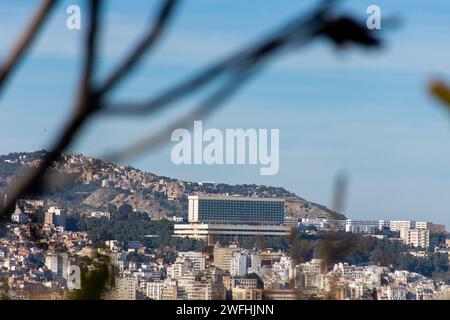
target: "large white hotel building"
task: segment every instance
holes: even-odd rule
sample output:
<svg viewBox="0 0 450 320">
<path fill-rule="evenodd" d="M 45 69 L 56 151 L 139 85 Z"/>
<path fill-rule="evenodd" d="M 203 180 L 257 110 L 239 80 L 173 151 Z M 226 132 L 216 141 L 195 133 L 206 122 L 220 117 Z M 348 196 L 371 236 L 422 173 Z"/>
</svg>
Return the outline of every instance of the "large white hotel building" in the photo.
<svg viewBox="0 0 450 320">
<path fill-rule="evenodd" d="M 206 242 L 211 243 L 220 240 L 235 240 L 236 238 L 250 236 L 285 236 L 289 235 L 290 227 L 284 225 L 284 199 L 272 198 L 232 197 L 210 196 L 188 196 L 188 224 L 175 224 L 174 229 L 175 236 L 184 237 L 188 237 L 205 240 Z"/>
</svg>

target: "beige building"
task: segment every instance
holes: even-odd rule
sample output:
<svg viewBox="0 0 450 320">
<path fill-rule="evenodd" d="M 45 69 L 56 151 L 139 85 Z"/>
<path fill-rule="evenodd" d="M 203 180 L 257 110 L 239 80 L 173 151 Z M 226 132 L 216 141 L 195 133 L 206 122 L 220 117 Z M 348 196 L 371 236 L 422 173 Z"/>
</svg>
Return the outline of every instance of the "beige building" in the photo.
<svg viewBox="0 0 450 320">
<path fill-rule="evenodd" d="M 178 296 L 178 290 L 177 286 L 170 286 L 162 288 L 162 291 L 161 300 L 177 300 Z"/>
<path fill-rule="evenodd" d="M 137 282 L 136 278 L 132 277 L 123 277 L 116 279 L 116 300 L 136 300 L 136 296 Z"/>
<path fill-rule="evenodd" d="M 225 287 L 223 281 L 222 274 L 213 272 L 212 272 L 205 275 L 200 278 L 192 276 L 186 276 L 178 278 L 178 286 L 184 290 L 184 298 L 188 300 L 225 300 Z"/>
<path fill-rule="evenodd" d="M 263 295 L 265 300 L 297 300 L 298 292 L 297 290 L 293 289 L 272 289 L 270 290 L 265 290 L 263 291 Z"/>
<path fill-rule="evenodd" d="M 263 290 L 261 289 L 240 288 L 233 288 L 232 291 L 232 300 L 262 300 L 262 294 Z"/>
<path fill-rule="evenodd" d="M 180 252 L 178 253 L 179 257 L 183 258 L 192 264 L 192 268 L 191 269 L 195 272 L 199 272 L 205 270 L 206 264 L 206 258 L 203 254 L 202 252 L 188 251 L 186 252 Z"/>
<path fill-rule="evenodd" d="M 227 247 L 223 247 L 218 244 L 217 243 L 214 247 L 213 256 L 214 254 L 214 264 L 216 267 L 222 269 L 220 270 L 231 272 L 232 270 L 232 263 L 234 255 L 234 254 L 237 250 L 237 246 L 235 245 L 231 245 Z"/>
<path fill-rule="evenodd" d="M 400 231 L 400 237 L 406 245 L 410 245 L 414 247 L 420 247 L 425 249 L 429 247 L 430 239 L 430 231 L 426 229 L 414 229 L 402 228 Z"/>
<path fill-rule="evenodd" d="M 257 287 L 257 279 L 253 278 L 243 278 L 239 277 L 237 278 L 233 278 L 232 281 L 232 286 L 233 288 L 252 289 L 256 289 Z"/>
</svg>

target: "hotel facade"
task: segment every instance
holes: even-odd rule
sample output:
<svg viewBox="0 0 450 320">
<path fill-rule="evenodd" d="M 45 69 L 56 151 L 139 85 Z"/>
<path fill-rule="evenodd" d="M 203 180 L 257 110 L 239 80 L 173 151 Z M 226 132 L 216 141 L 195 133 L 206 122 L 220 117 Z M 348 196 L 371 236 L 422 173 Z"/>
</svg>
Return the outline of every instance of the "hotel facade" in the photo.
<svg viewBox="0 0 450 320">
<path fill-rule="evenodd" d="M 174 236 L 187 237 L 204 240 L 208 243 L 213 243 L 217 241 L 235 240 L 238 238 L 252 236 L 285 236 L 289 235 L 290 227 L 284 225 L 284 199 L 272 198 L 232 197 L 206 196 L 188 196 L 188 224 L 175 224 L 174 229 Z"/>
</svg>

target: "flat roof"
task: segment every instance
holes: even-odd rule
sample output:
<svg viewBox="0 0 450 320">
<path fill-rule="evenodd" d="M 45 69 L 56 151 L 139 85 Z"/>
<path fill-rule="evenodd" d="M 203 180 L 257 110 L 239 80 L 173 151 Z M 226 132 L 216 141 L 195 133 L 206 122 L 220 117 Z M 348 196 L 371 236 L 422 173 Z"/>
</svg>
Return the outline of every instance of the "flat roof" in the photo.
<svg viewBox="0 0 450 320">
<path fill-rule="evenodd" d="M 208 195 L 206 196 L 193 195 L 188 197 L 189 200 L 219 200 L 240 201 L 257 201 L 278 202 L 283 202 L 286 200 L 283 198 L 272 198 L 252 197 L 228 196 L 210 196 Z"/>
</svg>

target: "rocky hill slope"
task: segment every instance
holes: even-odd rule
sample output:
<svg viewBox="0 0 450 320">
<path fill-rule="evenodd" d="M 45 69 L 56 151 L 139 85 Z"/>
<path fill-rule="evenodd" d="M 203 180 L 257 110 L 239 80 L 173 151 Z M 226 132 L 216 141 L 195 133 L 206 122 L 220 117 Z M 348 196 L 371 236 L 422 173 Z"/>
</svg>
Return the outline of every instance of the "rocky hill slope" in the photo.
<svg viewBox="0 0 450 320">
<path fill-rule="evenodd" d="M 312 218 L 319 217 L 334 219 L 346 219 L 343 215 L 336 213 L 321 205 L 310 202 L 280 187 L 263 186 L 254 184 L 232 185 L 217 183 L 205 183 L 189 182 L 161 176 L 131 167 L 104 162 L 98 159 L 72 153 L 65 154 L 51 170 L 54 175 L 62 175 L 70 178 L 64 187 L 55 188 L 42 195 L 42 199 L 76 209 L 88 208 L 98 210 L 108 210 L 119 207 L 124 204 L 129 204 L 137 211 L 144 212 L 155 219 L 162 217 L 187 215 L 187 196 L 192 194 L 201 195 L 229 195 L 259 197 L 280 197 L 286 199 L 286 215 L 299 218 L 308 217 Z M 0 156 L 0 189 L 6 190 L 7 185 L 19 179 L 21 170 L 30 166 L 36 166 L 45 150 L 31 153 L 12 153 L 8 155 Z"/>
</svg>

